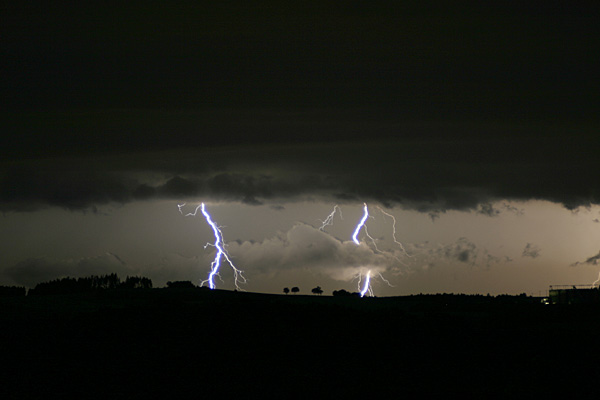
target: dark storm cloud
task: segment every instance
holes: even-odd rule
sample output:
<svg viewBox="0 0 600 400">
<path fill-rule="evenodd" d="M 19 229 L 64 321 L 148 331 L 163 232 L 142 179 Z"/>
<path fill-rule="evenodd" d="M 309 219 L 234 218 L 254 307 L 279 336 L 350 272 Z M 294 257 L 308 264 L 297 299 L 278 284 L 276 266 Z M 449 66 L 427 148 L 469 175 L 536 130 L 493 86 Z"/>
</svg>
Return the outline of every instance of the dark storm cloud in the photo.
<svg viewBox="0 0 600 400">
<path fill-rule="evenodd" d="M 479 205 L 477 212 L 477 213 L 491 217 L 499 215 L 501 212 L 500 210 L 496 208 L 490 203 L 483 203 Z"/>
<path fill-rule="evenodd" d="M 521 212 L 510 205 L 493 205 L 494 201 L 541 199 L 559 203 L 570 209 L 597 203 L 600 198 L 600 178 L 595 154 L 584 150 L 594 146 L 596 139 L 583 135 L 566 144 L 564 136 L 542 139 L 536 135 L 480 137 L 471 133 L 445 138 L 448 128 L 441 124 L 433 128 L 429 137 L 401 137 L 370 141 L 361 140 L 293 145 L 269 145 L 191 148 L 148 153 L 138 152 L 116 156 L 98 155 L 92 157 L 37 159 L 5 162 L 0 181 L 0 207 L 4 210 L 32 210 L 47 206 L 56 206 L 71 209 L 85 209 L 104 204 L 163 198 L 186 201 L 195 198 L 201 198 L 259 204 L 271 201 L 280 202 L 302 198 L 320 198 L 345 202 L 377 201 L 386 206 L 399 206 L 429 213 L 434 217 L 447 210 L 472 210 L 487 216 L 495 216 L 502 212 Z"/>
<path fill-rule="evenodd" d="M 599 89 L 595 72 L 600 70 L 597 10 L 570 3 L 558 7 L 521 2 L 448 7 L 440 1 L 396 5 L 392 2 L 332 2 L 321 0 L 293 4 L 285 2 L 229 2 L 208 7 L 200 2 L 182 2 L 172 7 L 150 2 L 130 2 L 125 6 L 6 4 L 0 44 L 0 99 L 0 210 L 29 210 L 50 206 L 82 210 L 109 203 L 162 198 L 182 200 L 199 197 L 256 204 L 300 198 L 323 198 L 348 202 L 377 201 L 386 206 L 400 205 L 436 216 L 447 210 L 472 210 L 491 217 L 509 209 L 493 203 L 498 200 L 545 199 L 572 209 L 600 202 L 600 178 L 597 166 Z"/>
<path fill-rule="evenodd" d="M 131 194 L 128 189 L 129 185 L 126 178 L 120 174 L 115 174 L 104 169 L 100 170 L 91 170 L 79 163 L 75 163 L 66 168 L 51 162 L 39 165 L 35 162 L 22 164 L 18 167 L 11 167 L 6 170 L 0 179 L 0 201 L 4 210 L 9 209 L 23 211 L 50 206 L 56 206 L 71 209 L 84 209 L 112 202 L 122 203 L 131 200 Z"/>
<path fill-rule="evenodd" d="M 524 214 L 524 210 L 518 208 L 509 204 L 504 203 L 503 206 L 503 208 L 507 211 L 511 212 L 519 216 L 523 215 Z"/>
<path fill-rule="evenodd" d="M 486 2 L 449 5 L 439 0 L 414 2 L 348 1 L 343 3 L 323 0 L 298 2 L 262 1 L 258 4 L 236 1 L 208 5 L 197 1 L 180 1 L 175 7 L 159 2 L 131 1 L 124 5 L 73 3 L 47 5 L 43 2 L 11 3 L 3 7 L 2 42 L 2 108 L 23 109 L 69 107 L 168 107 L 254 105 L 376 105 L 408 116 L 527 116 L 535 118 L 557 112 L 571 116 L 593 116 L 598 108 L 597 83 L 589 78 L 598 68 L 598 7 L 570 2 Z M 102 146 L 106 144 L 101 134 L 94 134 Z M 79 121 L 68 122 L 76 130 Z"/>
</svg>

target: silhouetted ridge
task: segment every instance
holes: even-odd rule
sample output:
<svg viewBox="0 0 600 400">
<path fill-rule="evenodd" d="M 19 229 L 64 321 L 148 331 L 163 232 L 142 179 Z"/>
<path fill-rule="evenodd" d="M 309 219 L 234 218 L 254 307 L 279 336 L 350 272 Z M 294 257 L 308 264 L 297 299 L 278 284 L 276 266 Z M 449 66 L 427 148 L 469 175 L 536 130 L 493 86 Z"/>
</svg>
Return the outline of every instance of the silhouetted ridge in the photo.
<svg viewBox="0 0 600 400">
<path fill-rule="evenodd" d="M 191 281 L 170 281 L 166 283 L 167 287 L 167 288 L 171 289 L 186 288 L 196 288 L 196 284 L 195 286 Z"/>
<path fill-rule="evenodd" d="M 26 295 L 26 291 L 25 287 L 9 286 L 0 286 L 0 297 L 19 297 L 24 296 Z"/>
</svg>

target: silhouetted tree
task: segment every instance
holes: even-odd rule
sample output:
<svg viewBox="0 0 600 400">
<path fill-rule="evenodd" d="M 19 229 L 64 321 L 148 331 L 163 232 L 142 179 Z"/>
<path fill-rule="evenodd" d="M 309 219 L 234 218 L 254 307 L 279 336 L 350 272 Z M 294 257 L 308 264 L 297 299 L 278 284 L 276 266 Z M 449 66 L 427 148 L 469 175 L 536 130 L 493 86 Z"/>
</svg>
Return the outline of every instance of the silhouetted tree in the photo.
<svg viewBox="0 0 600 400">
<path fill-rule="evenodd" d="M 293 287 L 291 290 L 292 293 L 297 293 L 301 290 L 297 287 Z"/>
<path fill-rule="evenodd" d="M 152 283 L 151 279 L 143 277 L 136 277 L 138 276 L 130 277 L 128 276 L 124 282 L 119 286 L 120 288 L 131 289 L 137 289 L 139 288 L 144 289 L 148 289 L 152 288 Z"/>
<path fill-rule="evenodd" d="M 287 295 L 290 291 L 290 289 L 286 287 L 283 289 L 283 292 Z"/>
<path fill-rule="evenodd" d="M 320 295 L 324 292 L 323 291 L 320 286 L 318 286 L 314 288 L 311 291 L 313 294 Z"/>
<path fill-rule="evenodd" d="M 91 279 L 93 289 L 116 289 L 121 283 L 119 278 L 116 273 L 111 273 L 113 274 L 101 276 L 92 276 Z"/>
<path fill-rule="evenodd" d="M 82 292 L 91 291 L 91 278 L 80 278 L 78 279 L 66 277 L 67 278 L 57 279 L 52 281 L 39 283 L 34 287 L 36 288 L 30 290 L 29 294 L 34 295 L 40 294 L 45 295 L 80 293 Z"/>
</svg>

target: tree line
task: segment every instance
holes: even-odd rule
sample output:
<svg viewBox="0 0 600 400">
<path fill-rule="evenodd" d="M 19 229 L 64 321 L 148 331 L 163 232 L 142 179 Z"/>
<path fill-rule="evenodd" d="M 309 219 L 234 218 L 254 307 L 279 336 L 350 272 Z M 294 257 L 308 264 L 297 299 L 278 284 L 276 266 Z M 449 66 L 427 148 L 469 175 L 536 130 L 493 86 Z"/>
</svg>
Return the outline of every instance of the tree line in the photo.
<svg viewBox="0 0 600 400">
<path fill-rule="evenodd" d="M 98 276 L 93 275 L 88 277 L 78 278 L 73 278 L 67 277 L 37 284 L 34 288 L 29 290 L 28 295 L 68 294 L 92 292 L 103 290 L 120 289 L 148 289 L 152 288 L 152 282 L 150 278 L 135 276 L 127 276 L 123 282 L 116 273 Z"/>
<path fill-rule="evenodd" d="M 9 286 L 0 286 L 0 297 L 21 297 L 26 295 L 26 291 L 25 287 Z"/>
<path fill-rule="evenodd" d="M 65 294 L 84 293 L 105 290 L 149 289 L 153 287 L 152 279 L 141 276 L 127 276 L 123 282 L 116 273 L 104 275 L 75 278 L 67 277 L 39 283 L 33 288 L 28 290 L 22 286 L 0 286 L 0 297 L 23 297 L 27 295 L 42 295 Z M 190 281 L 170 281 L 166 283 L 167 289 L 184 289 L 194 288 L 198 287 Z"/>
<path fill-rule="evenodd" d="M 360 296 L 359 293 L 354 292 L 354 293 L 349 292 L 343 289 L 339 290 L 334 290 L 332 294 L 334 295 L 332 296 Z M 317 286 L 311 290 L 311 294 L 312 293 L 316 295 L 322 295 L 323 291 L 321 287 Z M 291 290 L 292 295 L 293 294 L 297 293 L 301 290 L 297 287 L 293 287 Z M 290 293 L 290 289 L 286 286 L 283 290 L 283 291 L 286 295 Z"/>
</svg>

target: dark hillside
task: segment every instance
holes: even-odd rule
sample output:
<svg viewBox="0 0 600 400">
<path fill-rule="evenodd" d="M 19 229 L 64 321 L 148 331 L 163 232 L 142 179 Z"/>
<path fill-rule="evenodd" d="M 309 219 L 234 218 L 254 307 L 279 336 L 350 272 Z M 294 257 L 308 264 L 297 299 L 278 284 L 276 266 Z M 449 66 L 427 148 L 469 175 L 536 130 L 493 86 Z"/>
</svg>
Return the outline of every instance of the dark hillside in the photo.
<svg viewBox="0 0 600 400">
<path fill-rule="evenodd" d="M 598 370 L 597 363 L 591 365 L 600 325 L 598 308 L 545 306 L 530 298 L 445 295 L 372 298 L 267 295 L 196 289 L 109 291 L 86 294 L 23 297 L 0 300 L 2 324 L 0 335 L 3 344 L 2 391 L 17 396 L 47 398 L 49 394 L 76 393 L 83 397 L 116 398 L 177 397 L 183 393 L 201 397 L 209 395 L 283 397 L 294 398 L 372 395 L 382 398 L 424 394 L 489 396 L 519 394 L 540 396 L 567 390 L 573 394 L 594 392 Z"/>
</svg>

